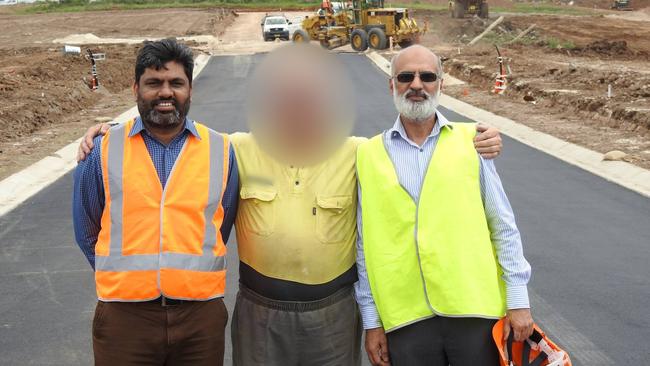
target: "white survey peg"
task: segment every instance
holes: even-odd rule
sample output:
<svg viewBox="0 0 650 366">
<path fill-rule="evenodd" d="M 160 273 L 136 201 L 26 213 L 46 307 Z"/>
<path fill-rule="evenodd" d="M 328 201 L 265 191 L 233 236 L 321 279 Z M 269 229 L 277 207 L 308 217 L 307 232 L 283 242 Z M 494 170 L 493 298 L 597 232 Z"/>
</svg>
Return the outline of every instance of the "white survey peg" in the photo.
<svg viewBox="0 0 650 366">
<path fill-rule="evenodd" d="M 78 46 L 64 45 L 62 51 L 64 54 L 68 54 L 77 55 L 81 54 L 81 48 Z"/>
</svg>

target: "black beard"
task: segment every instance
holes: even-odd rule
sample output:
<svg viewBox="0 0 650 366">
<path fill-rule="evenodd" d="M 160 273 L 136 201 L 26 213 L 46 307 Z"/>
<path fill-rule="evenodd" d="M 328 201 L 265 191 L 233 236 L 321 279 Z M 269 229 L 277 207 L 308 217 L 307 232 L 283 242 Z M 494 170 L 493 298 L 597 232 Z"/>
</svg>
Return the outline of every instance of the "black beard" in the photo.
<svg viewBox="0 0 650 366">
<path fill-rule="evenodd" d="M 139 112 L 144 124 L 151 127 L 161 129 L 172 129 L 184 122 L 190 107 L 190 100 L 189 98 L 183 106 L 178 105 L 175 99 L 161 100 L 155 100 L 151 102 L 148 102 L 140 98 L 138 98 L 137 104 Z M 175 110 L 170 113 L 161 113 L 155 110 L 156 105 L 164 101 L 170 101 L 175 105 Z"/>
</svg>

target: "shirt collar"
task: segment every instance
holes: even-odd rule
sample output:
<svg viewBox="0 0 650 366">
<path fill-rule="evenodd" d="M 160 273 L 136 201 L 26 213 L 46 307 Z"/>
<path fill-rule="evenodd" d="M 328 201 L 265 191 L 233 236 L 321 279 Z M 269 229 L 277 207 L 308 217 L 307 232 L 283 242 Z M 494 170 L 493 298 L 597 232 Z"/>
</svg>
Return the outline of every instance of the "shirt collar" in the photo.
<svg viewBox="0 0 650 366">
<path fill-rule="evenodd" d="M 453 129 L 453 125 L 449 122 L 447 118 L 437 111 L 436 112 L 436 122 L 429 136 L 427 137 L 433 137 L 440 133 L 441 129 L 445 127 Z M 388 130 L 388 133 L 391 138 L 394 138 L 399 136 L 403 139 L 409 141 L 407 134 L 401 120 L 399 114 L 392 128 Z"/>
<path fill-rule="evenodd" d="M 136 117 L 134 125 L 133 125 L 129 134 L 129 138 L 145 130 L 144 124 L 140 116 Z M 201 138 L 195 125 L 193 121 L 186 117 L 185 122 L 184 130 L 188 131 L 194 136 L 200 140 Z"/>
</svg>

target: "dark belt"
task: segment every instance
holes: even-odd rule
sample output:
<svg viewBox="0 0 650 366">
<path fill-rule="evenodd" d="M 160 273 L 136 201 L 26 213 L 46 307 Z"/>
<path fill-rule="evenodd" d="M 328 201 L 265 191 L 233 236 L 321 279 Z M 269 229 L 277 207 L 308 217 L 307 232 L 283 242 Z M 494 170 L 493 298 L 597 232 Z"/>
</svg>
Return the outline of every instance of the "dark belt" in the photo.
<svg viewBox="0 0 650 366">
<path fill-rule="evenodd" d="M 163 296 L 153 300 L 146 301 L 143 303 L 151 303 L 158 304 L 164 307 L 183 305 L 181 304 L 196 302 L 192 300 L 184 300 L 174 299 Z"/>
<path fill-rule="evenodd" d="M 279 279 L 265 276 L 244 262 L 240 261 L 239 271 L 240 273 L 239 279 L 241 284 L 258 294 L 264 297 L 280 301 L 299 302 L 306 302 L 322 300 L 334 294 L 341 289 L 350 287 L 358 280 L 356 266 L 352 265 L 349 269 L 332 280 L 323 284 L 314 285 Z"/>
<path fill-rule="evenodd" d="M 347 298 L 351 298 L 353 294 L 353 286 L 351 285 L 341 289 L 326 298 L 314 301 L 301 302 L 287 301 L 281 301 L 267 298 L 257 293 L 240 283 L 238 296 L 241 296 L 252 302 L 265 307 L 282 311 L 299 312 L 305 312 L 323 309 Z"/>
</svg>

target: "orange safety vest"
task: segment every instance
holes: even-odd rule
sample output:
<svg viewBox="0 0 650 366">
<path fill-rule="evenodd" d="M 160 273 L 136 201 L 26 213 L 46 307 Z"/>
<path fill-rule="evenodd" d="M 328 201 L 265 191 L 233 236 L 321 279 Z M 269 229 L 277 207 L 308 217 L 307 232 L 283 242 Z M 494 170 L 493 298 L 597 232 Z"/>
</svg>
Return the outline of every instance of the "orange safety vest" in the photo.
<svg viewBox="0 0 650 366">
<path fill-rule="evenodd" d="M 102 140 L 101 155 L 105 205 L 101 220 L 101 228 L 95 250 L 96 271 L 95 275 L 98 298 L 104 301 L 145 301 L 164 296 L 175 299 L 206 300 L 222 296 L 225 292 L 226 250 L 220 230 L 224 215 L 221 202 L 228 174 L 229 144 L 227 137 L 195 122 L 200 139 L 192 135 L 188 136 L 163 189 L 150 155 L 140 134 L 129 136 L 134 120 L 125 123 L 111 128 Z"/>
</svg>

